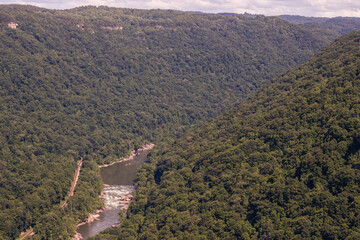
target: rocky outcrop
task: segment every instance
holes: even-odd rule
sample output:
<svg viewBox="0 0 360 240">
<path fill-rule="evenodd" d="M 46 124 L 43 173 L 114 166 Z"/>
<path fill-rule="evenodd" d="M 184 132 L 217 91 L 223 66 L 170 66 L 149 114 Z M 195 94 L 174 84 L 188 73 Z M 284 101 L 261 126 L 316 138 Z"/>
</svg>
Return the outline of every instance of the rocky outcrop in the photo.
<svg viewBox="0 0 360 240">
<path fill-rule="evenodd" d="M 10 28 L 15 29 L 18 27 L 18 24 L 14 22 L 10 22 L 6 25 Z"/>
<path fill-rule="evenodd" d="M 108 26 L 102 27 L 102 29 L 111 30 L 122 30 L 123 28 L 124 27 L 119 25 L 117 26 Z"/>
</svg>

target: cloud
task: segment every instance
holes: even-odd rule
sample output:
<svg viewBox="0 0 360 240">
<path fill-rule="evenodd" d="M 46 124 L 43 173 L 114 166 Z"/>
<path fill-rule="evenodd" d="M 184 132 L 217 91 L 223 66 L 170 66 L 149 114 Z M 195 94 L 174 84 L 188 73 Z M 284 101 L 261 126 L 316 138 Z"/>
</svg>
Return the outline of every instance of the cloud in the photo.
<svg viewBox="0 0 360 240">
<path fill-rule="evenodd" d="M 47 8 L 64 9 L 87 5 L 96 5 L 94 6 L 104 5 L 114 7 L 141 8 L 142 9 L 173 9 L 185 11 L 198 11 L 215 13 L 222 12 L 244 13 L 244 12 L 268 15 L 278 15 L 285 14 L 311 16 L 325 17 L 346 16 L 351 16 L 360 17 L 360 1 L 356 0 L 275 0 L 2 0 L 3 3 L 13 3 L 34 5 Z"/>
</svg>

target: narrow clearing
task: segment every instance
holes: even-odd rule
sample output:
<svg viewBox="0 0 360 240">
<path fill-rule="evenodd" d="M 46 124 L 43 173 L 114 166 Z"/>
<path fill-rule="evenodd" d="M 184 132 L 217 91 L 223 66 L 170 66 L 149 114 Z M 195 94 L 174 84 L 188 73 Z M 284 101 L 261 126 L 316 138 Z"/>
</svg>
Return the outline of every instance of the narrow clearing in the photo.
<svg viewBox="0 0 360 240">
<path fill-rule="evenodd" d="M 77 167 L 73 181 L 71 185 L 71 186 L 68 196 L 69 197 L 74 195 L 74 190 L 77 183 L 80 172 L 81 167 L 83 162 L 83 158 L 81 158 L 78 163 L 77 166 Z M 67 204 L 67 199 L 69 198 L 65 199 L 65 201 L 61 206 L 61 208 L 64 208 Z"/>
</svg>

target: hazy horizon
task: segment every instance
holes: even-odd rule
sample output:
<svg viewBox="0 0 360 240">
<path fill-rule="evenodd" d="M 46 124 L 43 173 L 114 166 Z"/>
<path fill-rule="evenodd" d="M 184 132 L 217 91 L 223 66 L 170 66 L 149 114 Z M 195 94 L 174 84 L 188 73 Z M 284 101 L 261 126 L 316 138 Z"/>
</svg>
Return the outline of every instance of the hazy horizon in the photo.
<svg viewBox="0 0 360 240">
<path fill-rule="evenodd" d="M 240 2 L 237 0 L 202 0 L 198 1 L 182 0 L 171 0 L 167 1 L 159 0 L 111 0 L 107 1 L 103 0 L 63 0 L 59 1 L 55 0 L 2 0 L 0 4 L 16 4 L 31 5 L 51 9 L 69 9 L 88 5 L 124 8 L 147 9 L 167 9 L 185 11 L 191 11 L 207 13 L 236 13 L 241 14 L 245 13 L 256 14 L 260 14 L 268 16 L 287 15 L 296 15 L 310 17 L 360 17 L 360 1 L 348 0 L 341 1 L 333 0 L 300 0 L 296 1 L 276 0 L 245 0 Z"/>
</svg>

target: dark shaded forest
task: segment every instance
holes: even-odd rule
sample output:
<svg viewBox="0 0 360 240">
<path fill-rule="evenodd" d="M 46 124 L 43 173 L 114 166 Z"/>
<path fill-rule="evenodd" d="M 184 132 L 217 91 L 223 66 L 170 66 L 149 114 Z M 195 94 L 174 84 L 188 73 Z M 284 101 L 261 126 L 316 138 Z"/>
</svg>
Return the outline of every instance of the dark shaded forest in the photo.
<svg viewBox="0 0 360 240">
<path fill-rule="evenodd" d="M 292 70 L 275 80 L 244 102 L 219 117 L 200 127 L 187 132 L 185 136 L 170 144 L 158 145 L 151 155 L 150 161 L 138 175 L 136 197 L 128 212 L 128 216 L 119 227 L 107 230 L 93 239 L 354 239 L 360 239 L 360 95 L 360 31 L 342 37 L 317 55 L 308 63 Z"/>
<path fill-rule="evenodd" d="M 85 7 L 62 11 L 17 5 L 0 5 L 0 217 L 0 238 L 13 239 L 26 229 L 33 227 L 35 234 L 34 239 L 67 239 L 74 234 L 75 223 L 85 219 L 88 213 L 102 206 L 102 202 L 96 197 L 101 193 L 102 185 L 97 165 L 118 160 L 148 142 L 159 143 L 170 136 L 181 135 L 188 126 L 214 118 L 235 104 L 243 101 L 252 93 L 289 69 L 305 62 L 318 51 L 336 38 L 340 33 L 325 29 L 292 24 L 278 18 L 260 16 L 252 18 L 158 10 L 119 9 L 104 7 Z M 68 206 L 64 209 L 59 208 L 69 190 L 76 166 L 76 161 L 84 157 L 84 162 L 74 196 L 69 199 Z M 16 30 L 9 27 L 11 22 L 18 24 Z"/>
</svg>

